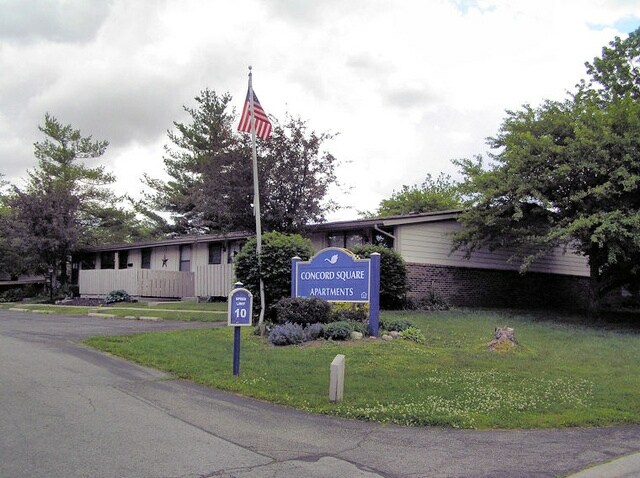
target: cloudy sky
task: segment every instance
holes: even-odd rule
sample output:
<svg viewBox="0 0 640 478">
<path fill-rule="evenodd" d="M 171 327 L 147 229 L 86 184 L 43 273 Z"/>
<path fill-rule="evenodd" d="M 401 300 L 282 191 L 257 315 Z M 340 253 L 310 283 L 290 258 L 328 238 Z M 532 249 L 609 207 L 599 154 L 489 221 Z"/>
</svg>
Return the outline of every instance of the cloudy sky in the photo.
<svg viewBox="0 0 640 478">
<path fill-rule="evenodd" d="M 287 111 L 306 119 L 314 130 L 340 133 L 325 147 L 341 161 L 337 175 L 346 188 L 331 192 L 344 208 L 329 219 L 356 219 L 357 211 L 371 210 L 403 185 L 420 183 L 428 173 L 458 175 L 450 160 L 486 152 L 485 138 L 495 134 L 507 109 L 518 109 L 523 103 L 538 104 L 544 99 L 561 99 L 585 74 L 584 62 L 600 54 L 603 46 L 640 26 L 640 0 L 166 0 L 0 0 L 0 172 L 17 185 L 34 166 L 33 143 L 43 139 L 37 128 L 46 112 L 96 138 L 111 142 L 101 161 L 117 177 L 116 192 L 140 195 L 142 173 L 163 177 L 163 148 L 173 121 L 186 121 L 182 106 L 194 106 L 193 98 L 205 87 L 232 94 L 239 112 L 246 93 L 248 65 L 253 65 L 254 87 L 266 112 L 281 119 Z"/>
</svg>

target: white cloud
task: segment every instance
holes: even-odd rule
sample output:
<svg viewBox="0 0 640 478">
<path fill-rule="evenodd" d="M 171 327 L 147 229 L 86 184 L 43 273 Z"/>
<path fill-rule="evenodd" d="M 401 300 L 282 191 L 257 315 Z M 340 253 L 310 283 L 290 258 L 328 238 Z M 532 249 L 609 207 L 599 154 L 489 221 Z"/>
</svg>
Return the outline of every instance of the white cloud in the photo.
<svg viewBox="0 0 640 478">
<path fill-rule="evenodd" d="M 0 172 L 15 180 L 35 164 L 31 144 L 39 139 L 37 128 L 46 111 L 97 139 L 108 139 L 111 145 L 103 161 L 117 175 L 119 192 L 138 193 L 142 172 L 157 176 L 162 167 L 162 146 L 173 121 L 185 120 L 182 105 L 194 105 L 193 97 L 205 87 L 232 92 L 239 110 L 246 92 L 247 65 L 253 65 L 255 88 L 266 111 L 282 119 L 287 111 L 309 120 L 311 128 L 341 132 L 326 148 L 344 162 L 338 172 L 341 182 L 354 187 L 350 195 L 334 192 L 339 201 L 353 208 L 334 217 L 353 218 L 356 210 L 374 209 L 379 201 L 404 184 L 420 183 L 427 174 L 456 173 L 449 160 L 485 152 L 485 138 L 495 134 L 506 109 L 518 108 L 524 103 L 537 104 L 545 98 L 560 99 L 584 74 L 584 62 L 600 54 L 601 48 L 640 17 L 640 5 L 623 1 L 491 0 L 466 1 L 372 0 L 310 2 L 241 0 L 234 2 L 197 0 L 170 2 L 116 0 L 100 3 L 95 12 L 87 11 L 85 2 L 42 0 L 39 13 L 30 15 L 28 2 L 6 1 L 1 8 L 11 7 L 16 26 L 0 35 Z M 44 26 L 42 19 L 47 11 L 58 20 Z M 64 22 L 56 14 L 62 7 L 71 14 Z"/>
</svg>

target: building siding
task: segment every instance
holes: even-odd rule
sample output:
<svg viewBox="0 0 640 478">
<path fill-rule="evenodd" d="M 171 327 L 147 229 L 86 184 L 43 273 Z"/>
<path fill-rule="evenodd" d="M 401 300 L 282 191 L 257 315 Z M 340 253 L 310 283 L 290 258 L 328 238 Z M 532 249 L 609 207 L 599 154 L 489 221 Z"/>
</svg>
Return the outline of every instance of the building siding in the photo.
<svg viewBox="0 0 640 478">
<path fill-rule="evenodd" d="M 396 249 L 408 263 L 429 264 L 455 267 L 513 271 L 519 270 L 519 264 L 507 262 L 509 258 L 515 250 L 474 251 L 469 259 L 462 250 L 452 252 L 452 235 L 462 227 L 454 221 L 428 223 L 402 225 L 396 227 Z M 573 276 L 588 277 L 589 272 L 586 258 L 568 251 L 558 249 L 548 256 L 541 258 L 529 267 L 529 271 Z"/>
</svg>

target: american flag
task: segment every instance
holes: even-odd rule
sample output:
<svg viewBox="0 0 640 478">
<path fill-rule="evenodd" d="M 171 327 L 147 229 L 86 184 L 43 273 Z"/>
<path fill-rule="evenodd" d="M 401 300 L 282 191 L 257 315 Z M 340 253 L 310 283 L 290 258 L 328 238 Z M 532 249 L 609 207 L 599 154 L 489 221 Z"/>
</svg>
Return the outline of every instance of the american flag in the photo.
<svg viewBox="0 0 640 478">
<path fill-rule="evenodd" d="M 261 106 L 255 93 L 253 93 L 253 100 L 256 135 L 265 140 L 269 138 L 272 130 L 272 125 L 267 115 Z M 249 95 L 251 90 L 248 90 L 246 99 L 238 127 L 238 131 L 251 132 L 250 96 Z"/>
</svg>

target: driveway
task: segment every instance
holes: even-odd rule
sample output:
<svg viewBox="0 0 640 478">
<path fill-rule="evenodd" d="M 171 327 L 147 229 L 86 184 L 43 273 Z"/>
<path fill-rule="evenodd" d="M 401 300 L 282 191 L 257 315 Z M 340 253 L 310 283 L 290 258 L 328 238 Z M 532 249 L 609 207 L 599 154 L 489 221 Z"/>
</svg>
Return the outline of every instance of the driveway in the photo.
<svg viewBox="0 0 640 478">
<path fill-rule="evenodd" d="M 114 477 L 379 477 L 561 477 L 589 466 L 640 450 L 640 426 L 591 429 L 495 431 L 454 430 L 435 428 L 404 428 L 312 415 L 206 388 L 92 350 L 79 343 L 84 337 L 212 326 L 204 323 L 150 322 L 82 317 L 46 316 L 21 312 L 0 311 L 0 477 Z"/>
</svg>

